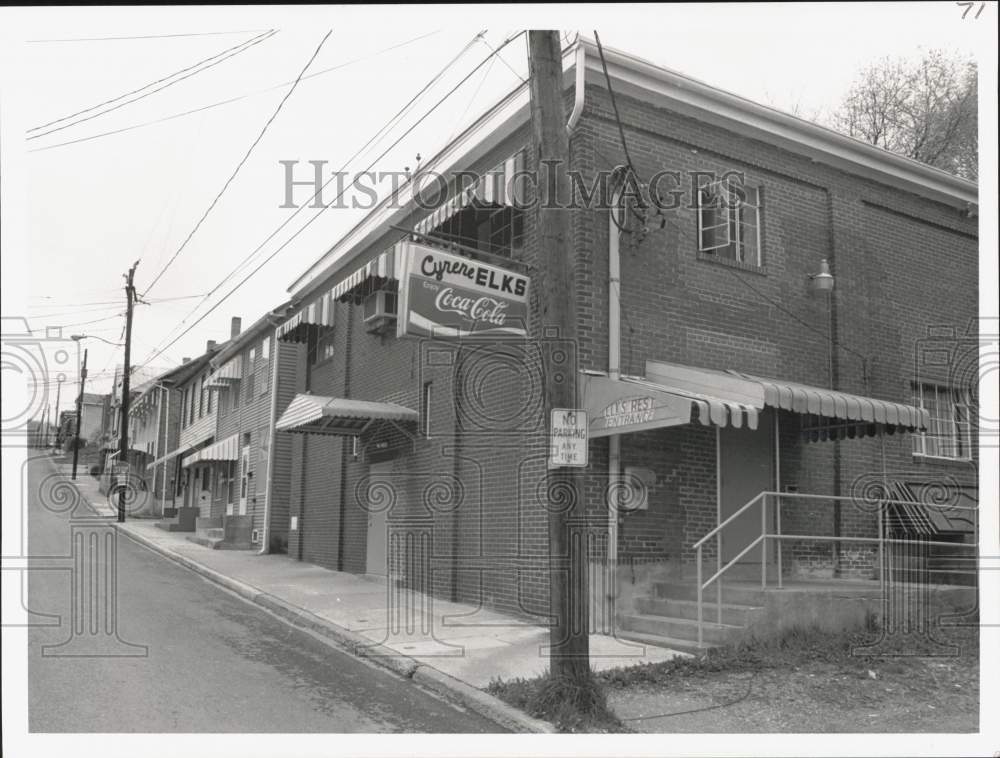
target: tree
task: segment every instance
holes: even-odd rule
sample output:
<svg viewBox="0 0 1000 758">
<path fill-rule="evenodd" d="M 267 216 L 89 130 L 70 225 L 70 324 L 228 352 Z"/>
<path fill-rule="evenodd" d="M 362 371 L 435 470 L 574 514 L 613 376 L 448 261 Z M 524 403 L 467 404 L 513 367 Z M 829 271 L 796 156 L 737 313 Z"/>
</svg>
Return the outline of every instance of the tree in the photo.
<svg viewBox="0 0 1000 758">
<path fill-rule="evenodd" d="M 978 73 L 975 61 L 931 49 L 919 60 L 900 58 L 884 58 L 864 68 L 858 75 L 832 119 L 832 126 L 851 136 L 974 181 L 978 175 Z"/>
</svg>

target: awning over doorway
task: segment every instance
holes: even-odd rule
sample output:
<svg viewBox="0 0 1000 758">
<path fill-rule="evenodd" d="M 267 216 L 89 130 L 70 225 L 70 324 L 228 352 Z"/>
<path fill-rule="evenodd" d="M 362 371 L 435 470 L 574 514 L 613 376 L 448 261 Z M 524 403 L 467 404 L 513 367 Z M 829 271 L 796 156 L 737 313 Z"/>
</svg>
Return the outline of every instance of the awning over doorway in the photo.
<svg viewBox="0 0 1000 758">
<path fill-rule="evenodd" d="M 418 416 L 416 411 L 394 403 L 368 401 L 344 398 L 337 398 L 304 394 L 298 394 L 275 425 L 278 431 L 354 436 L 359 434 L 374 421 L 417 422 Z"/>
<path fill-rule="evenodd" d="M 147 464 L 146 468 L 149 470 L 161 465 L 172 460 L 178 456 L 189 451 L 189 448 L 185 447 L 182 448 L 178 448 Z"/>
<path fill-rule="evenodd" d="M 589 413 L 592 437 L 698 422 L 703 425 L 757 428 L 759 412 L 768 407 L 784 409 L 818 419 L 817 430 L 809 439 L 824 439 L 863 436 L 882 430 L 889 432 L 924 429 L 928 422 L 927 411 L 908 405 L 795 383 L 762 378 L 732 371 L 719 371 L 657 361 L 647 361 L 645 377 L 624 377 L 615 381 L 603 375 L 583 374 L 584 406 Z"/>
<path fill-rule="evenodd" d="M 239 434 L 235 434 L 223 440 L 207 446 L 196 452 L 182 459 L 182 467 L 186 467 L 198 462 L 221 461 L 236 461 L 239 457 Z"/>
<path fill-rule="evenodd" d="M 206 382 L 206 386 L 215 387 L 227 387 L 232 382 L 239 381 L 242 377 L 242 359 L 240 355 L 231 359 L 210 374 Z"/>
</svg>

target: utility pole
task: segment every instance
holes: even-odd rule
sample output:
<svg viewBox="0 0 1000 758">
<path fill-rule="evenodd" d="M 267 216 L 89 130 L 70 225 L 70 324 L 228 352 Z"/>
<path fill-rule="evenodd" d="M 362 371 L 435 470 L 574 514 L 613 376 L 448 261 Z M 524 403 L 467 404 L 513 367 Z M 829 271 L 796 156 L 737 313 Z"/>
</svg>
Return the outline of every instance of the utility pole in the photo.
<svg viewBox="0 0 1000 758">
<path fill-rule="evenodd" d="M 76 481 L 79 454 L 82 411 L 85 383 L 87 375 L 87 366 L 88 350 L 85 349 L 80 378 L 80 384 L 79 395 L 77 400 L 76 425 L 74 444 L 72 474 L 71 479 Z"/>
<path fill-rule="evenodd" d="M 133 311 L 134 303 L 136 299 L 135 288 L 133 283 L 135 270 L 140 262 L 136 261 L 126 274 L 126 296 L 127 300 L 125 341 L 124 350 L 124 365 L 122 383 L 120 445 L 119 454 L 119 470 L 127 470 L 128 432 L 128 423 L 130 384 L 130 355 Z M 125 507 L 126 489 L 125 482 L 118 481 L 117 518 L 118 523 L 125 523 Z"/>
<path fill-rule="evenodd" d="M 55 426 L 56 430 L 55 435 L 55 445 L 60 444 L 60 434 L 61 430 L 60 423 L 60 411 L 59 411 L 61 399 L 61 385 L 63 381 L 63 376 L 60 374 L 57 378 L 57 394 L 55 408 Z"/>
<path fill-rule="evenodd" d="M 562 57 L 558 30 L 534 30 L 528 32 L 532 139 L 539 179 L 538 188 L 539 269 L 543 275 L 544 300 L 540 305 L 543 327 L 556 327 L 559 341 L 571 345 L 573 370 L 556 370 L 549 351 L 542 349 L 545 362 L 545 418 L 550 425 L 552 408 L 575 408 L 577 403 L 576 346 L 576 315 L 573 289 L 575 252 L 570 245 L 570 209 L 558 207 L 569 197 L 568 165 L 569 147 L 564 104 Z M 553 501 L 559 493 L 568 493 L 576 507 L 583 511 L 583 490 L 580 476 L 571 468 L 550 469 L 548 516 L 549 538 L 550 610 L 554 623 L 550 630 L 550 673 L 553 679 L 570 679 L 578 683 L 589 678 L 589 638 L 586 579 L 586 539 L 574 539 L 569 530 L 574 509 Z"/>
</svg>

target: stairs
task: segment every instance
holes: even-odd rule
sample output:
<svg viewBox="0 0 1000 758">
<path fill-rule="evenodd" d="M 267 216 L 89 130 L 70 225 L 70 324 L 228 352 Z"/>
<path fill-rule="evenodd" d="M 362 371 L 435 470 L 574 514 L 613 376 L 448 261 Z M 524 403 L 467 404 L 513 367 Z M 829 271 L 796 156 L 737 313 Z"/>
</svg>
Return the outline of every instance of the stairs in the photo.
<svg viewBox="0 0 1000 758">
<path fill-rule="evenodd" d="M 724 585 L 721 623 L 717 621 L 716 596 L 714 588 L 705 594 L 703 606 L 703 644 L 698 645 L 697 594 L 694 580 L 687 582 L 655 582 L 652 586 L 654 594 L 636 599 L 633 612 L 618 617 L 618 634 L 623 638 L 689 652 L 698 652 L 735 641 L 747 630 L 756 615 L 763 613 L 763 591 L 746 587 Z"/>
<path fill-rule="evenodd" d="M 211 549 L 240 550 L 250 549 L 251 545 L 250 535 L 251 521 L 248 516 L 226 516 L 214 518 L 198 518 L 196 524 L 196 533 L 186 537 L 188 541 Z"/>
</svg>

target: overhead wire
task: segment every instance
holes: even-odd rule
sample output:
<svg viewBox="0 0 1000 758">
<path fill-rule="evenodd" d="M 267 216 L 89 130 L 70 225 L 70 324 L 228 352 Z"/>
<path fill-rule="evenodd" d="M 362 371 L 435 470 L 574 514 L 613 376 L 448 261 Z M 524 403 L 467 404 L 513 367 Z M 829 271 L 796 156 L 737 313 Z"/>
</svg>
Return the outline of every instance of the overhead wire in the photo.
<svg viewBox="0 0 1000 758">
<path fill-rule="evenodd" d="M 320 209 L 301 227 L 266 258 L 234 287 L 184 331 L 146 361 L 152 360 L 174 344 L 207 317 L 265 265 L 286 247 L 317 219 L 330 206 L 327 205 Z M 525 32 L 521 31 L 514 36 L 507 39 L 493 52 L 487 58 L 482 61 L 428 110 L 417 122 L 412 125 L 391 145 L 368 166 L 367 171 L 385 156 L 480 69 L 504 48 Z M 346 188 L 333 200 L 334 204 L 346 192 Z"/>
<path fill-rule="evenodd" d="M 160 270 L 142 294 L 144 298 L 170 267 L 190 241 L 226 191 L 250 156 L 297 87 L 302 77 L 319 54 L 322 48 L 333 31 L 329 29 L 299 74 L 264 125 L 231 174 L 187 236 L 172 256 Z"/>
<path fill-rule="evenodd" d="M 27 152 L 40 152 L 90 141 L 177 119 L 233 103 L 278 89 L 291 84 L 291 80 L 268 87 L 170 115 L 79 138 L 32 149 Z M 436 30 L 383 49 L 370 55 L 357 58 L 326 68 L 303 77 L 304 81 L 362 62 L 437 34 L 441 30 Z"/>
<path fill-rule="evenodd" d="M 122 41 L 196 37 L 205 36 L 219 36 L 237 34 L 259 33 L 263 30 L 244 30 L 209 32 L 164 34 L 160 35 L 149 35 L 102 37 L 50 39 L 42 39 L 26 40 L 27 43 L 65 43 L 107 41 Z"/>
<path fill-rule="evenodd" d="M 264 247 L 269 242 L 302 211 L 313 202 L 338 175 L 343 173 L 351 163 L 371 147 L 381 142 L 385 135 L 403 119 L 429 89 L 435 85 L 445 74 L 452 67 L 472 48 L 484 32 L 481 32 L 475 36 L 438 72 L 384 125 L 344 163 L 339 172 L 333 174 L 306 203 L 301 205 L 274 230 L 229 273 L 205 295 L 203 302 L 221 288 L 242 269 L 250 263 Z M 190 313 L 185 316 L 167 336 L 167 340 L 174 335 L 202 305 L 200 302 Z"/>
<path fill-rule="evenodd" d="M 102 116 L 157 93 L 167 88 L 216 66 L 273 37 L 278 31 L 273 30 L 240 44 L 187 68 L 144 86 L 138 89 L 78 112 L 28 130 L 29 133 L 91 111 L 142 91 L 162 82 L 167 82 L 161 86 L 99 112 L 40 133 L 28 135 L 27 140 L 37 139 Z M 184 72 L 183 76 L 177 75 Z"/>
</svg>

